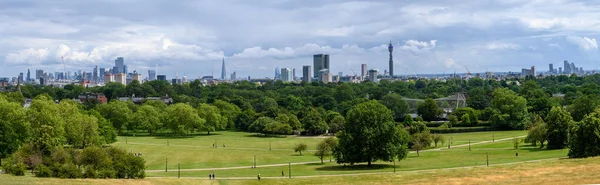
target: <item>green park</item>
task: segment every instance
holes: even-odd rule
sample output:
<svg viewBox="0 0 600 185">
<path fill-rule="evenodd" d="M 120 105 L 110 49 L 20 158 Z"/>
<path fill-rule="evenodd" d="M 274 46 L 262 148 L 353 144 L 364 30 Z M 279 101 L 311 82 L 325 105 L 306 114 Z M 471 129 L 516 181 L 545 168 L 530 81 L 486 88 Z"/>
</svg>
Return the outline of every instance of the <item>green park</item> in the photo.
<svg viewBox="0 0 600 185">
<path fill-rule="evenodd" d="M 59 88 L 25 85 L 14 91 L 0 94 L 0 152 L 1 165 L 0 184 L 212 184 L 403 184 L 477 184 L 486 183 L 525 184 L 551 182 L 592 183 L 598 176 L 600 148 L 600 98 L 600 74 L 582 77 L 567 76 L 505 80 L 455 79 L 445 81 L 419 80 L 372 83 L 341 84 L 268 82 L 260 85 L 248 82 L 236 82 L 231 84 L 203 85 L 198 81 L 174 85 L 161 81 L 152 81 L 141 84 L 136 81 L 126 86 L 114 83 L 101 87 L 86 88 L 76 85 Z M 173 103 L 151 100 L 136 102 L 120 99 L 134 94 L 144 97 L 153 97 L 166 94 L 173 98 Z M 81 93 L 105 94 L 109 100 L 106 104 L 95 100 L 73 101 Z M 459 100 L 457 94 L 462 92 L 465 99 Z M 533 173 L 541 170 L 549 173 Z"/>
</svg>

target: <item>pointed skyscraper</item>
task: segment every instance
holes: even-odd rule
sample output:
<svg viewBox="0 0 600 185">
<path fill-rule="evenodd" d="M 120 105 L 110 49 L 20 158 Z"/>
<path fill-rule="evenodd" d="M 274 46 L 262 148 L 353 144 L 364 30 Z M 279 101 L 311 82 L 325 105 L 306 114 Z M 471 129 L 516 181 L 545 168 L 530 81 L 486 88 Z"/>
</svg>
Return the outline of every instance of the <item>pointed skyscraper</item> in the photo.
<svg viewBox="0 0 600 185">
<path fill-rule="evenodd" d="M 389 53 L 389 73 L 390 77 L 393 77 L 394 75 L 393 70 L 394 72 L 393 67 L 393 56 L 392 54 L 393 50 L 393 46 L 391 42 L 391 40 L 388 47 Z"/>
<path fill-rule="evenodd" d="M 224 58 L 223 59 L 222 64 L 221 79 L 221 80 L 225 80 L 226 72 Z"/>
</svg>

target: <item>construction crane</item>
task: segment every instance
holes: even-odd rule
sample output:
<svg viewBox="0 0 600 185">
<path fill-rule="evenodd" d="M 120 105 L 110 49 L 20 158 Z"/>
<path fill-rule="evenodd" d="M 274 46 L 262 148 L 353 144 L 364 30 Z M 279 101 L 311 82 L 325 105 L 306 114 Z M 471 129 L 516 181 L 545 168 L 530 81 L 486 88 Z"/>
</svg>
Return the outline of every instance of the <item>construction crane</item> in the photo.
<svg viewBox="0 0 600 185">
<path fill-rule="evenodd" d="M 467 78 L 470 78 L 471 74 L 471 73 L 466 65 L 464 66 L 467 72 Z"/>
</svg>

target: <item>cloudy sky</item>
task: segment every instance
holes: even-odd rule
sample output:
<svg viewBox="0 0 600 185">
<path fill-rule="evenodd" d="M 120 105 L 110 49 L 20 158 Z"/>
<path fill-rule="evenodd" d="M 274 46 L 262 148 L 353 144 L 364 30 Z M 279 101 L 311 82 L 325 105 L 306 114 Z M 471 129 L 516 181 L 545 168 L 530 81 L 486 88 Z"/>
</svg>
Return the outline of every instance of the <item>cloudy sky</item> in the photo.
<svg viewBox="0 0 600 185">
<path fill-rule="evenodd" d="M 387 69 L 387 44 L 391 41 L 396 48 L 394 53 L 395 73 L 399 75 L 422 73 L 464 73 L 466 65 L 472 72 L 495 71 L 516 71 L 534 65 L 540 70 L 547 71 L 549 62 L 561 67 L 564 59 L 588 69 L 600 69 L 600 58 L 597 39 L 600 39 L 600 0 L 579 1 L 557 0 L 422 0 L 418 1 L 392 0 L 351 1 L 343 0 L 78 0 L 0 0 L 0 76 L 14 76 L 29 69 L 43 69 L 47 71 L 63 71 L 62 58 L 68 71 L 82 70 L 89 71 L 96 65 L 100 67 L 113 67 L 116 56 L 123 56 L 130 70 L 146 71 L 158 65 L 158 73 L 173 78 L 176 74 L 190 78 L 213 74 L 220 77 L 221 59 L 225 58 L 228 73 L 236 71 L 239 76 L 272 77 L 276 66 L 300 69 L 302 65 L 312 65 L 312 54 L 327 53 L 331 55 L 331 72 L 348 74 L 360 71 L 360 64 L 365 63 L 370 68 Z"/>
</svg>

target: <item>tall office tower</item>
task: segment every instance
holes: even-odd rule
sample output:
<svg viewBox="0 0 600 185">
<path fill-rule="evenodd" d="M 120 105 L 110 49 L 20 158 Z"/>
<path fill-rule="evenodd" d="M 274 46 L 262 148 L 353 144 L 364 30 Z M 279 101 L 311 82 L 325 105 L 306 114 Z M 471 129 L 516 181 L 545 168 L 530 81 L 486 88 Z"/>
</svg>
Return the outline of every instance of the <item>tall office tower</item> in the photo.
<svg viewBox="0 0 600 185">
<path fill-rule="evenodd" d="M 225 80 L 226 75 L 226 71 L 224 59 L 223 57 L 222 63 L 221 78 L 221 80 Z"/>
<path fill-rule="evenodd" d="M 38 70 L 40 69 L 36 70 L 36 80 L 41 79 L 39 78 L 43 77 L 44 71 L 42 70 Z"/>
<path fill-rule="evenodd" d="M 571 69 L 570 74 L 575 73 L 577 73 L 577 69 L 578 70 L 574 63 L 571 63 L 570 66 L 570 71 Z"/>
<path fill-rule="evenodd" d="M 99 68 L 99 72 L 98 77 L 99 79 L 98 80 L 99 82 L 103 82 L 103 77 L 106 72 L 106 69 L 104 68 Z"/>
<path fill-rule="evenodd" d="M 18 77 L 19 82 L 22 83 L 24 82 L 24 74 L 21 72 Z"/>
<path fill-rule="evenodd" d="M 281 68 L 281 80 L 284 82 L 291 82 L 293 80 L 292 73 L 292 69 L 290 68 Z"/>
<path fill-rule="evenodd" d="M 95 68 L 93 70 L 93 80 L 91 80 L 92 82 L 96 84 L 97 82 L 98 84 L 99 73 L 98 68 L 96 65 Z"/>
<path fill-rule="evenodd" d="M 378 78 L 377 80 L 378 71 L 379 73 L 378 69 L 372 69 L 368 71 L 368 77 L 369 81 L 373 82 L 377 82 Z"/>
<path fill-rule="evenodd" d="M 333 76 L 329 71 L 329 69 L 323 69 L 319 71 L 320 74 L 319 75 L 320 79 L 319 80 L 324 83 L 328 83 L 332 82 L 332 76 Z"/>
<path fill-rule="evenodd" d="M 276 67 L 275 69 L 274 80 L 281 79 L 281 75 L 279 67 Z"/>
<path fill-rule="evenodd" d="M 303 68 L 303 74 L 302 81 L 306 82 L 310 82 L 312 77 L 311 72 L 312 72 L 311 70 L 311 66 L 309 65 L 304 65 Z"/>
<path fill-rule="evenodd" d="M 367 66 L 366 64 L 361 64 L 361 77 L 363 77 L 363 78 L 367 76 L 367 69 L 368 71 Z"/>
<path fill-rule="evenodd" d="M 167 81 L 167 79 L 166 75 L 157 75 L 157 80 Z"/>
<path fill-rule="evenodd" d="M 584 74 L 584 72 L 583 67 L 580 67 L 579 72 L 580 74 Z"/>
<path fill-rule="evenodd" d="M 123 73 L 127 75 L 127 74 L 131 74 L 129 73 L 128 72 L 128 67 L 129 66 L 125 65 L 123 67 Z"/>
<path fill-rule="evenodd" d="M 562 74 L 563 72 L 563 68 L 561 67 L 559 67 L 559 72 L 557 73 Z"/>
<path fill-rule="evenodd" d="M 391 40 L 388 47 L 389 55 L 389 76 L 393 77 L 394 76 L 393 69 L 393 46 L 391 42 Z"/>
<path fill-rule="evenodd" d="M 554 73 L 554 71 L 553 64 L 549 64 L 549 73 L 552 73 L 550 74 Z"/>
<path fill-rule="evenodd" d="M 233 81 L 237 79 L 236 72 L 234 71 L 230 76 L 230 80 Z"/>
<path fill-rule="evenodd" d="M 115 65 L 113 69 L 113 74 L 123 73 L 127 73 L 126 72 L 124 69 L 124 58 L 122 57 L 117 57 L 117 59 L 115 61 Z"/>
<path fill-rule="evenodd" d="M 30 81 L 31 80 L 31 76 L 29 68 L 27 71 L 26 81 Z"/>
<path fill-rule="evenodd" d="M 296 77 L 296 71 L 294 67 L 292 70 L 292 79 L 294 82 L 297 78 Z"/>
<path fill-rule="evenodd" d="M 124 85 L 127 85 L 126 79 L 126 75 L 123 73 L 119 73 L 115 75 L 115 81 L 118 83 L 120 83 Z"/>
<path fill-rule="evenodd" d="M 570 65 L 567 60 L 564 60 L 564 64 L 563 71 L 565 74 L 570 74 L 571 72 Z"/>
<path fill-rule="evenodd" d="M 156 80 L 156 71 L 154 70 L 148 70 L 148 78 L 150 81 L 155 80 Z"/>
<path fill-rule="evenodd" d="M 313 64 L 314 70 L 313 68 L 314 75 L 313 73 L 314 77 L 320 80 L 320 76 L 318 75 L 322 74 L 318 72 L 322 70 L 323 69 L 327 69 L 332 70 L 328 67 L 330 67 L 329 55 L 327 54 L 316 54 L 314 55 L 313 56 Z"/>
</svg>

